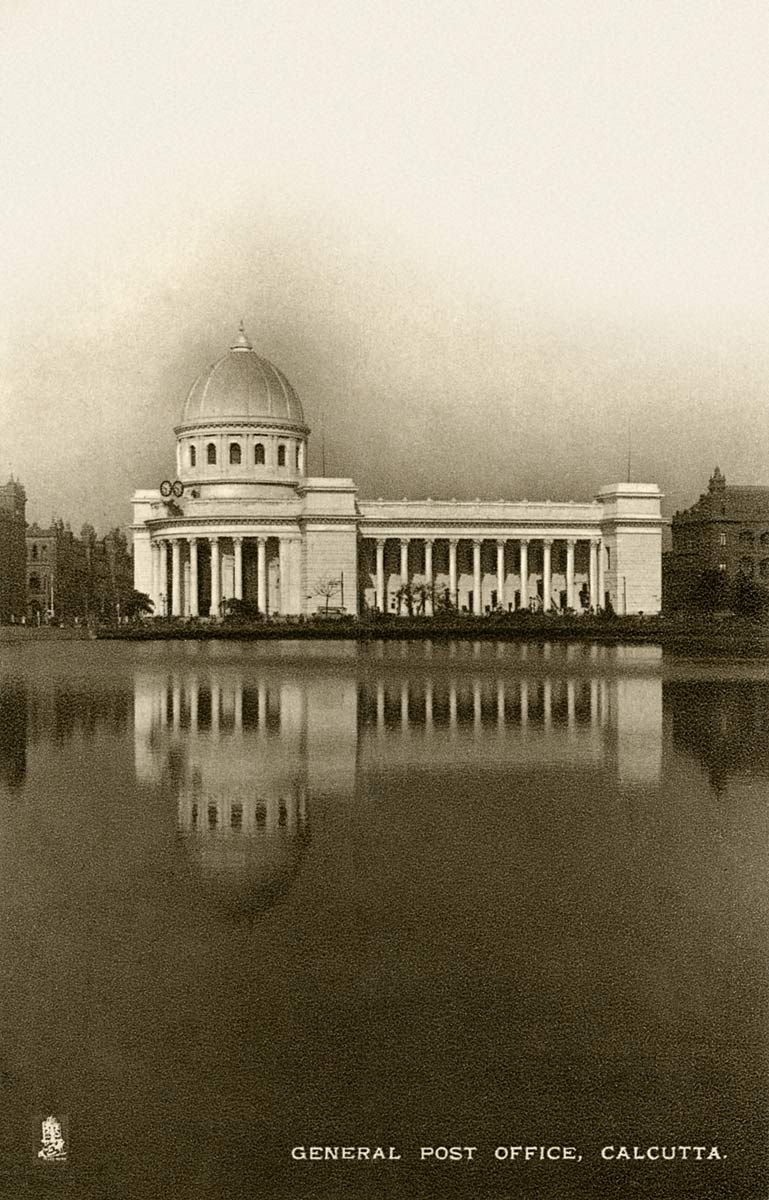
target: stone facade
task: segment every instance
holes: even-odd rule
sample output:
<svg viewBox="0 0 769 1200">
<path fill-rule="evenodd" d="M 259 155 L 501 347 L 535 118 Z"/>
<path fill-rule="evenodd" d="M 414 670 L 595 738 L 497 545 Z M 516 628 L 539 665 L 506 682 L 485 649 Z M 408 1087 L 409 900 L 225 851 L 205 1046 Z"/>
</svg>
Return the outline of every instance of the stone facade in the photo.
<svg viewBox="0 0 769 1200">
<path fill-rule="evenodd" d="M 218 618 L 236 602 L 249 602 L 267 615 L 307 616 L 331 607 L 354 615 L 364 610 L 429 613 L 448 607 L 480 614 L 498 609 L 595 610 L 611 606 L 617 613 L 658 612 L 661 605 L 661 494 L 655 484 L 621 483 L 605 487 L 592 502 L 359 500 L 352 479 L 306 476 L 308 432 L 299 400 L 282 373 L 255 353 L 242 328 L 228 352 L 195 381 L 185 403 L 177 433 L 176 479 L 134 494 L 134 586 L 151 597 L 157 615 Z"/>
<path fill-rule="evenodd" d="M 665 607 L 675 610 L 688 608 L 704 575 L 711 572 L 718 572 L 731 582 L 740 575 L 769 587 L 769 486 L 730 485 L 717 466 L 709 481 L 708 488 L 690 508 L 675 514 L 671 521 L 672 549 L 666 557 Z"/>
<path fill-rule="evenodd" d="M 0 488 L 0 622 L 20 621 L 26 610 L 25 534 L 26 528 L 26 519 L 25 515 L 26 497 L 23 485 L 12 479 Z"/>
</svg>

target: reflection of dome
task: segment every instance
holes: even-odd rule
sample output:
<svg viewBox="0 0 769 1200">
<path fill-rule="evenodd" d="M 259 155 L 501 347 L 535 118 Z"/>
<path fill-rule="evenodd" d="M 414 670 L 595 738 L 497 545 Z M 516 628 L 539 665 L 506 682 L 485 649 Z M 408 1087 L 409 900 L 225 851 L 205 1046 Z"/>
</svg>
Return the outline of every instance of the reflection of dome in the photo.
<svg viewBox="0 0 769 1200">
<path fill-rule="evenodd" d="M 186 399 L 181 420 L 181 426 L 231 419 L 242 421 L 271 419 L 303 424 L 304 418 L 301 404 L 291 385 L 280 370 L 256 354 L 245 333 L 242 322 L 238 338 L 227 353 L 200 375 L 193 385 Z"/>
<path fill-rule="evenodd" d="M 310 838 L 304 798 L 301 793 L 258 801 L 249 796 L 244 802 L 228 794 L 206 798 L 186 792 L 180 797 L 179 828 L 184 844 L 206 896 L 232 915 L 252 917 L 267 910 L 284 897 L 298 872 Z"/>
</svg>

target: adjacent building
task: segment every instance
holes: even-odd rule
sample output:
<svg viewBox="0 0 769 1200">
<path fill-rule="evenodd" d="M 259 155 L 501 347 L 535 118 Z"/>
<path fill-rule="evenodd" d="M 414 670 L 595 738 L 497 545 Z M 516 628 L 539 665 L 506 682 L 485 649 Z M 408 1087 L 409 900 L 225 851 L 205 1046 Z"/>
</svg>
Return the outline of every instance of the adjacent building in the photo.
<svg viewBox="0 0 769 1200">
<path fill-rule="evenodd" d="M 686 609 L 692 605 L 703 581 L 710 573 L 719 572 L 727 582 L 742 576 L 769 587 L 769 487 L 727 484 L 726 478 L 717 465 L 708 483 L 708 488 L 690 508 L 675 513 L 671 521 L 672 549 L 666 557 L 665 582 L 665 608 Z"/>
<path fill-rule="evenodd" d="M 59 519 L 45 529 L 34 523 L 28 527 L 26 534 L 26 618 L 34 623 L 54 620 L 68 624 L 95 619 L 106 621 L 120 620 L 122 608 L 133 587 L 133 566 L 125 535 L 117 528 L 100 540 L 91 526 L 84 526 L 79 538 Z"/>
<path fill-rule="evenodd" d="M 26 497 L 24 487 L 13 478 L 0 487 L 0 622 L 20 621 L 26 610 L 25 532 L 26 528 Z"/>
<path fill-rule="evenodd" d="M 585 610 L 612 607 L 617 613 L 657 613 L 661 605 L 661 493 L 654 483 L 607 484 L 592 501 L 499 501 L 361 500 L 352 478 L 311 477 L 307 471 L 309 434 L 300 400 L 282 372 L 256 353 L 242 326 L 229 350 L 197 378 L 188 394 L 176 427 L 176 471 L 156 489 L 137 491 L 133 498 L 134 584 L 152 598 L 156 614 L 219 618 L 230 601 L 249 601 L 267 615 L 312 615 L 330 604 L 355 615 L 363 610 L 432 612 L 441 603 L 477 614 L 497 609 Z"/>
</svg>

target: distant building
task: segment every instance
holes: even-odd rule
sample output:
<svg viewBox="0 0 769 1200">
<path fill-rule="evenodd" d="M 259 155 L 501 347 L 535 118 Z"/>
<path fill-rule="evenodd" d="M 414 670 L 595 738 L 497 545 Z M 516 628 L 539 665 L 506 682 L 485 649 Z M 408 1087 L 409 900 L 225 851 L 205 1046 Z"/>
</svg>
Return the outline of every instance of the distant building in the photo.
<svg viewBox="0 0 769 1200">
<path fill-rule="evenodd" d="M 622 482 L 605 486 L 594 500 L 574 502 L 511 500 L 361 500 L 352 478 L 311 477 L 308 473 L 308 430 L 299 398 L 282 372 L 255 352 L 242 327 L 228 352 L 199 376 L 187 396 L 177 427 L 175 472 L 158 487 L 134 494 L 135 587 L 152 598 L 155 614 L 218 618 L 232 606 L 246 601 L 266 614 L 311 615 L 329 606 L 356 614 L 363 610 L 432 612 L 440 603 L 477 614 L 496 609 L 584 610 L 611 607 L 618 612 L 659 612 L 661 601 L 661 493 L 655 484 Z"/>
<path fill-rule="evenodd" d="M 12 479 L 0 488 L 0 621 L 7 622 L 13 620 L 20 621 L 26 610 L 25 537 L 26 523 L 26 497 L 23 485 Z"/>
<path fill-rule="evenodd" d="M 29 526 L 26 535 L 27 583 L 27 615 L 32 621 L 56 618 L 67 621 L 80 614 L 83 555 L 74 535 L 61 521 L 54 521 L 49 528 L 41 528 L 36 522 Z"/>
<path fill-rule="evenodd" d="M 706 573 L 719 571 L 725 580 L 732 581 L 741 575 L 769 588 L 769 486 L 727 485 L 725 476 L 716 465 L 705 493 L 689 508 L 672 517 L 672 550 L 665 555 L 664 602 L 667 610 L 685 609 L 691 606 Z"/>
<path fill-rule="evenodd" d="M 132 591 L 133 565 L 125 536 L 119 529 L 113 530 L 100 540 L 91 526 L 85 526 L 78 537 L 59 519 L 46 529 L 32 523 L 26 533 L 26 565 L 27 617 L 34 622 L 56 620 L 69 624 L 94 618 L 109 621 L 119 618 L 123 600 Z"/>
</svg>

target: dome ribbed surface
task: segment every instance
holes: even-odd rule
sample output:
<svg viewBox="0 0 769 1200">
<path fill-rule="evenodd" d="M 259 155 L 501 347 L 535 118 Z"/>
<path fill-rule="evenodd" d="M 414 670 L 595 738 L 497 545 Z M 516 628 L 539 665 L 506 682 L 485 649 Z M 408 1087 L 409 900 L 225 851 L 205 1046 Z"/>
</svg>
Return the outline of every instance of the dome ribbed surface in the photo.
<svg viewBox="0 0 769 1200">
<path fill-rule="evenodd" d="M 242 418 L 247 419 L 269 418 L 303 424 L 304 418 L 301 404 L 293 388 L 281 371 L 248 346 L 237 345 L 200 375 L 193 385 L 186 399 L 182 415 L 182 424 L 200 423 Z"/>
</svg>

